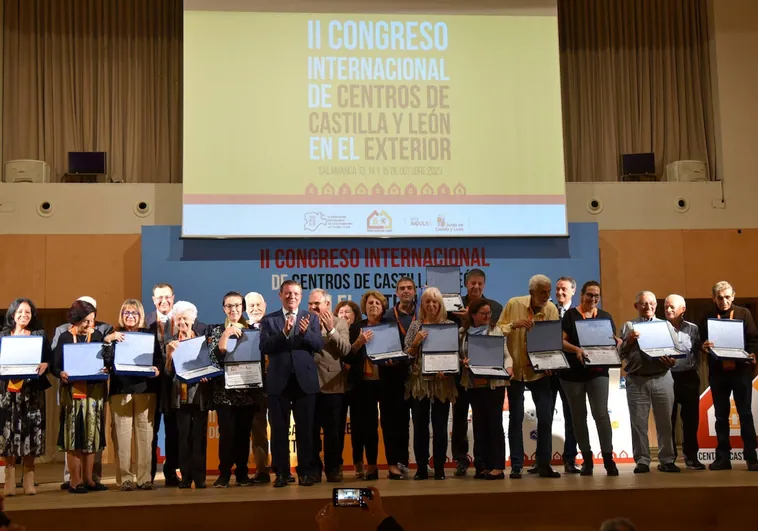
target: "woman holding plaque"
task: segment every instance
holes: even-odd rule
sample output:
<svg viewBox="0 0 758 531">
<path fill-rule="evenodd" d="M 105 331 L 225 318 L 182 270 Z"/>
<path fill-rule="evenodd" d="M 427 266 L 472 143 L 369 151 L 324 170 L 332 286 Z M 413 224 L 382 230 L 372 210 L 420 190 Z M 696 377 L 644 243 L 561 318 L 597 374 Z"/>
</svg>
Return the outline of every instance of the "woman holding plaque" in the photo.
<svg viewBox="0 0 758 531">
<path fill-rule="evenodd" d="M 350 332 L 351 352 L 344 359 L 345 364 L 351 365 L 347 384 L 352 387 L 351 416 L 351 440 L 353 452 L 353 458 L 357 475 L 363 470 L 363 454 L 365 449 L 367 466 L 364 474 L 358 477 L 371 481 L 378 479 L 377 459 L 378 455 L 378 442 L 380 385 L 378 367 L 368 358 L 365 345 L 373 339 L 373 332 L 366 327 L 375 326 L 384 323 L 383 316 L 388 306 L 386 298 L 379 291 L 369 290 L 362 295 L 360 310 L 368 317 L 356 326 L 351 326 Z M 395 463 L 395 470 L 400 474 Z M 390 466 L 390 474 L 394 473 Z"/>
<path fill-rule="evenodd" d="M 96 453 L 102 451 L 106 447 L 105 424 L 105 411 L 107 392 L 107 381 L 98 380 L 94 381 L 78 380 L 69 382 L 69 375 L 64 369 L 64 347 L 68 344 L 104 342 L 103 336 L 95 327 L 96 308 L 86 301 L 76 300 L 68 310 L 68 321 L 71 326 L 69 330 L 61 334 L 55 349 L 52 373 L 61 380 L 60 393 L 60 426 L 58 440 L 58 446 L 61 451 L 67 452 L 67 461 L 71 476 L 68 492 L 74 494 L 82 494 L 92 491 L 104 491 L 108 488 L 93 479 L 93 467 Z M 109 340 L 115 339 L 111 333 Z"/>
<path fill-rule="evenodd" d="M 570 407 L 574 431 L 583 459 L 580 475 L 585 476 L 592 476 L 594 464 L 587 423 L 587 413 L 586 402 L 589 397 L 590 407 L 597 429 L 605 468 L 608 476 L 618 476 L 619 472 L 613 458 L 612 430 L 608 409 L 609 387 L 609 372 L 607 367 L 587 367 L 585 363 L 587 355 L 580 345 L 576 328 L 576 321 L 588 319 L 609 319 L 615 336 L 616 328 L 611 315 L 598 307 L 601 290 L 599 282 L 590 280 L 581 287 L 581 302 L 578 307 L 572 308 L 565 313 L 562 321 L 563 337 L 563 348 L 571 369 L 559 372 L 559 377 Z"/>
<path fill-rule="evenodd" d="M 505 397 L 505 391 L 510 382 L 505 379 L 474 378 L 470 371 L 464 370 L 461 376 L 461 386 L 466 389 L 471 402 L 474 445 L 481 452 L 482 458 L 481 462 L 475 461 L 475 479 L 499 480 L 505 478 L 505 461 L 506 457 L 505 440 L 502 418 L 502 408 Z M 461 340 L 460 351 L 464 367 L 468 365 L 468 335 L 504 335 L 498 326 L 491 326 L 492 311 L 488 300 L 481 298 L 471 303 L 468 307 L 464 325 L 460 330 Z M 507 373 L 511 376 L 513 362 L 506 343 L 504 343 L 504 366 Z"/>
<path fill-rule="evenodd" d="M 262 393 L 262 389 L 226 389 L 226 377 L 220 377 L 212 380 L 213 403 L 217 413 L 219 432 L 219 476 L 213 486 L 217 488 L 228 488 L 233 466 L 235 466 L 236 486 L 248 486 L 252 484 L 248 474 L 248 462 L 250 446 L 250 437 L 255 411 L 256 393 Z M 244 298 L 241 293 L 232 291 L 226 294 L 222 301 L 222 307 L 226 317 L 223 325 L 212 325 L 207 331 L 211 360 L 214 365 L 223 367 L 229 340 L 233 338 L 238 340 L 248 326 L 243 318 Z"/>
<path fill-rule="evenodd" d="M 46 374 L 53 357 L 50 346 L 45 336 L 45 332 L 38 320 L 36 308 L 31 299 L 19 298 L 11 303 L 6 313 L 4 325 L 0 333 L 0 338 L 10 336 L 42 336 L 41 361 L 36 371 L 40 378 L 0 380 L 0 426 L 2 433 L 0 440 L 0 452 L 6 464 L 4 496 L 14 496 L 16 487 L 15 466 L 17 459 L 22 459 L 24 469 L 23 478 L 24 493 L 31 495 L 36 494 L 34 483 L 34 458 L 43 456 L 45 452 L 45 390 L 50 387 Z"/>
<path fill-rule="evenodd" d="M 417 470 L 414 480 L 428 480 L 429 442 L 429 428 L 430 410 L 433 435 L 433 454 L 434 480 L 445 480 L 444 466 L 446 461 L 448 441 L 448 422 L 451 404 L 455 401 L 457 394 L 454 377 L 441 373 L 427 375 L 422 373 L 423 344 L 428 335 L 422 326 L 433 324 L 455 324 L 447 316 L 442 295 L 436 287 L 426 288 L 422 294 L 419 319 L 413 321 L 408 329 L 405 341 L 405 352 L 413 359 L 406 385 L 406 398 L 410 398 L 413 423 L 413 439 L 415 459 L 417 464 Z"/>
<path fill-rule="evenodd" d="M 116 482 L 121 491 L 144 490 L 152 490 L 151 476 L 153 425 L 159 382 L 156 378 L 160 373 L 163 358 L 158 338 L 154 336 L 152 367 L 153 373 L 149 376 L 129 376 L 112 373 L 110 378 L 109 399 L 111 415 L 112 438 L 116 457 Z M 106 343 L 104 356 L 106 360 L 106 365 L 112 372 L 114 363 L 115 351 L 119 348 L 118 344 L 125 339 L 124 333 L 135 333 L 152 334 L 145 326 L 145 312 L 142 303 L 135 299 L 127 299 L 122 303 L 117 330 L 105 338 L 114 343 Z M 136 472 L 132 467 L 132 446 L 135 450 Z"/>
<path fill-rule="evenodd" d="M 211 389 L 207 379 L 191 384 L 183 383 L 176 373 L 172 357 L 180 342 L 197 337 L 193 327 L 197 317 L 197 309 L 194 304 L 184 301 L 179 301 L 174 304 L 173 313 L 178 332 L 166 346 L 166 373 L 173 377 L 173 385 L 168 400 L 171 408 L 177 410 L 176 416 L 179 439 L 179 465 L 182 478 L 178 488 L 189 489 L 194 481 L 196 490 L 206 488 L 206 473 L 207 427 L 208 411 L 211 405 Z"/>
</svg>

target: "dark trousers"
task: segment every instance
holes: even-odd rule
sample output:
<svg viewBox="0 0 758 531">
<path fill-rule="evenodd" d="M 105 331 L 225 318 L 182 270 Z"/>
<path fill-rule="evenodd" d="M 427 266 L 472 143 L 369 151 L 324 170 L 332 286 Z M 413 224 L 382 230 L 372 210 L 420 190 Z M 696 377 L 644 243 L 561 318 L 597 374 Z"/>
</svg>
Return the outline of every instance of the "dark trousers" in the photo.
<svg viewBox="0 0 758 531">
<path fill-rule="evenodd" d="M 524 455 L 523 432 L 524 404 L 524 393 L 527 388 L 531 391 L 533 400 L 535 404 L 538 424 L 537 431 L 537 445 L 536 454 L 538 466 L 546 467 L 550 466 L 552 451 L 552 422 L 553 418 L 552 391 L 549 378 L 545 377 L 527 383 L 511 379 L 510 385 L 507 390 L 510 414 L 508 432 L 508 438 L 511 456 L 512 468 L 520 471 L 523 467 Z"/>
<path fill-rule="evenodd" d="M 161 412 L 158 404 L 155 411 L 153 428 L 154 432 L 152 446 L 152 454 L 151 475 L 153 482 L 157 471 L 158 459 L 158 435 L 161 419 L 163 419 L 165 436 L 164 449 L 165 459 L 163 467 L 164 476 L 168 478 L 176 475 L 176 472 L 179 467 L 179 449 L 178 445 L 179 437 L 177 427 L 176 410 L 172 410 L 168 412 Z"/>
<path fill-rule="evenodd" d="M 458 394 L 452 409 L 453 421 L 452 419 L 451 450 L 453 459 L 457 462 L 469 462 L 468 416 L 470 403 L 470 398 L 469 391 L 458 384 L 457 389 Z M 482 469 L 482 455 L 474 439 L 473 449 L 474 459 L 474 465 L 477 470 Z"/>
<path fill-rule="evenodd" d="M 209 412 L 201 410 L 198 405 L 184 404 L 176 411 L 176 418 L 179 440 L 179 466 L 183 482 L 193 481 L 196 485 L 205 482 L 206 476 L 207 421 Z"/>
<path fill-rule="evenodd" d="M 408 372 L 408 367 L 404 365 L 380 366 L 380 416 L 387 463 L 390 466 L 401 464 L 407 467 L 409 462 L 410 416 L 410 408 L 408 403 L 405 399 L 405 383 Z"/>
<path fill-rule="evenodd" d="M 744 457 L 747 462 L 756 462 L 756 448 L 757 444 L 751 404 L 752 394 L 752 371 L 738 369 L 730 371 L 710 371 L 710 381 L 716 421 L 715 426 L 717 438 L 716 460 L 730 461 L 731 457 L 730 430 L 730 393 L 733 393 L 735 404 L 739 418 L 744 448 Z"/>
<path fill-rule="evenodd" d="M 450 411 L 450 401 L 441 401 L 437 399 L 410 399 L 414 432 L 413 443 L 416 463 L 419 470 L 425 471 L 429 461 L 429 441 L 430 437 L 429 428 L 431 412 L 433 458 L 433 466 L 435 470 L 443 470 L 446 460 L 448 441 L 448 422 Z"/>
<path fill-rule="evenodd" d="M 363 455 L 365 450 L 366 464 L 376 466 L 378 454 L 378 440 L 379 414 L 378 410 L 380 395 L 380 382 L 376 380 L 362 380 L 356 384 L 350 395 L 350 430 L 354 464 L 363 462 Z"/>
<path fill-rule="evenodd" d="M 672 435 L 674 451 L 676 457 L 677 442 L 675 428 L 678 410 L 680 410 L 682 425 L 682 450 L 686 460 L 697 460 L 699 447 L 697 437 L 699 422 L 700 379 L 696 370 L 680 372 L 671 372 L 674 383 L 674 403 L 672 413 Z"/>
<path fill-rule="evenodd" d="M 261 391 L 254 394 L 254 410 L 252 424 L 252 450 L 254 455 L 256 466 L 256 473 L 261 474 L 269 474 L 269 459 L 268 424 L 267 411 L 268 413 L 268 400 L 266 395 Z"/>
<path fill-rule="evenodd" d="M 272 461 L 277 473 L 284 474 L 290 469 L 289 437 L 290 415 L 294 416 L 296 435 L 296 445 L 298 466 L 297 471 L 299 476 L 309 475 L 314 472 L 313 467 L 313 429 L 315 410 L 315 394 L 309 394 L 302 391 L 294 373 L 280 395 L 269 395 L 268 399 L 271 434 Z"/>
<path fill-rule="evenodd" d="M 238 479 L 248 478 L 248 461 L 250 450 L 250 440 L 254 411 L 254 406 L 240 406 L 218 405 L 216 409 L 218 421 L 219 433 L 218 451 L 219 455 L 219 476 L 226 479 L 231 478 L 232 466 L 235 466 L 235 474 Z"/>
<path fill-rule="evenodd" d="M 339 474 L 339 468 L 343 437 L 339 431 L 344 395 L 340 393 L 336 394 L 318 393 L 315 397 L 315 421 L 313 425 L 313 462 L 317 476 L 323 471 L 328 475 L 335 475 Z M 324 457 L 323 464 L 320 456 L 322 445 L 321 433 L 323 430 L 323 441 Z"/>
<path fill-rule="evenodd" d="M 505 470 L 505 437 L 503 425 L 502 412 L 505 395 L 505 387 L 498 387 L 494 389 L 486 387 L 468 389 L 468 394 L 471 404 L 475 448 L 481 449 L 481 459 L 480 464 L 475 463 L 477 473 L 486 470 Z"/>
<path fill-rule="evenodd" d="M 563 462 L 575 462 L 577 454 L 577 441 L 574 434 L 572 417 L 569 402 L 561 385 L 559 375 L 553 375 L 549 377 L 552 394 L 552 408 L 554 413 L 557 400 L 557 396 L 560 394 L 564 419 L 565 430 L 564 431 L 564 446 L 562 456 Z"/>
<path fill-rule="evenodd" d="M 348 410 L 352 399 L 351 397 L 352 391 L 346 391 L 343 396 L 338 429 L 339 433 L 340 451 L 339 464 L 343 465 L 344 442 L 346 434 Z"/>
</svg>

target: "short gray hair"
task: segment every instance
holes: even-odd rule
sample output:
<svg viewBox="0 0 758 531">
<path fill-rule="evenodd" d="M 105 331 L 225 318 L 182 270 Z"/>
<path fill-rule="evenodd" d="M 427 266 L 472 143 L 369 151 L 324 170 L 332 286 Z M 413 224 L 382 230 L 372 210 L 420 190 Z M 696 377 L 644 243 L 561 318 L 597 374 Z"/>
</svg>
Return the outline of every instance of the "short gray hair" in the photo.
<svg viewBox="0 0 758 531">
<path fill-rule="evenodd" d="M 657 299 L 656 295 L 651 291 L 647 290 L 643 290 L 638 292 L 635 298 L 635 303 L 638 303 L 643 296 L 648 295 L 653 296 L 651 297 L 657 301 Z"/>
<path fill-rule="evenodd" d="M 713 285 L 712 290 L 712 295 L 715 296 L 722 291 L 731 290 L 734 295 L 734 289 L 729 282 L 725 281 L 720 281 Z"/>
<path fill-rule="evenodd" d="M 666 298 L 666 300 L 672 299 L 672 301 L 675 301 L 683 306 L 686 306 L 686 302 L 683 296 L 682 296 L 678 294 L 669 294 Z"/>
<path fill-rule="evenodd" d="M 552 280 L 545 275 L 541 274 L 536 274 L 530 278 L 529 283 L 529 292 L 535 289 L 541 285 L 547 285 L 552 286 Z"/>
<path fill-rule="evenodd" d="M 257 292 L 250 292 L 245 295 L 245 300 L 246 304 L 249 304 L 251 299 L 254 297 L 258 297 L 265 301 L 264 297 L 259 293 Z"/>
<path fill-rule="evenodd" d="M 636 531 L 634 524 L 626 518 L 613 518 L 615 519 L 606 520 L 601 524 L 600 531 Z"/>
<path fill-rule="evenodd" d="M 173 307 L 173 313 L 175 317 L 185 314 L 189 314 L 190 320 L 195 321 L 198 315 L 197 307 L 193 303 L 186 301 L 176 301 Z"/>
<path fill-rule="evenodd" d="M 332 301 L 332 297 L 331 295 L 327 290 L 319 288 L 318 288 L 311 290 L 311 294 L 319 294 L 331 305 Z"/>
</svg>

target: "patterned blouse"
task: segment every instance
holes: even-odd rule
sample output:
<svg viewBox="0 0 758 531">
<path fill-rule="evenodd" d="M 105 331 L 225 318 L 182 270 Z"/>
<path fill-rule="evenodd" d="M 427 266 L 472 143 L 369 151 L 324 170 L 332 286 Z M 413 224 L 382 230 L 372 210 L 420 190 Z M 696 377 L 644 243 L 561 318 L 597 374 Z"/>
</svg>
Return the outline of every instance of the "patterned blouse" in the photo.
<svg viewBox="0 0 758 531">
<path fill-rule="evenodd" d="M 416 357 L 412 360 L 406 386 L 406 398 L 424 399 L 429 398 L 454 403 L 457 396 L 457 392 L 454 375 L 422 375 L 421 363 L 423 344 L 418 349 Z M 412 345 L 416 336 L 422 328 L 421 320 L 416 319 L 410 325 L 406 335 L 404 348 L 407 353 Z M 453 321 L 445 320 L 440 324 L 453 324 Z"/>
<path fill-rule="evenodd" d="M 251 406 L 257 404 L 255 397 L 264 391 L 260 389 L 225 389 L 225 377 L 221 376 L 212 380 L 213 390 L 213 401 L 214 407 L 219 405 L 226 406 Z M 224 324 L 219 325 L 211 325 L 207 330 L 208 343 L 211 361 L 216 367 L 223 368 L 225 355 L 219 348 L 219 341 L 225 329 Z"/>
</svg>

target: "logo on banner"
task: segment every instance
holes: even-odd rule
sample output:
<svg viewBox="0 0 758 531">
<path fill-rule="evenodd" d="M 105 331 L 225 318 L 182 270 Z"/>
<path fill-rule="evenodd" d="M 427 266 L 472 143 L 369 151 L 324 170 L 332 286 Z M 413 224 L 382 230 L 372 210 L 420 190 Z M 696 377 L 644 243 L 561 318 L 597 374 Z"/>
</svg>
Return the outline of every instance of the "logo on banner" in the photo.
<svg viewBox="0 0 758 531">
<path fill-rule="evenodd" d="M 384 210 L 379 211 L 375 210 L 367 217 L 367 230 L 371 232 L 392 232 L 392 217 Z"/>
<path fill-rule="evenodd" d="M 304 215 L 305 222 L 304 229 L 312 232 L 317 230 L 320 226 L 325 226 L 327 221 L 327 217 L 323 213 L 319 212 L 309 212 Z"/>
<path fill-rule="evenodd" d="M 701 461 L 709 462 L 715 460 L 715 451 L 718 445 L 715 426 L 716 420 L 711 388 L 709 387 L 702 394 L 700 398 L 699 409 L 698 443 L 700 450 L 698 457 Z M 729 426 L 729 438 L 732 449 L 731 460 L 743 460 L 742 450 L 743 444 L 740 434 L 740 423 L 733 396 L 730 394 L 730 407 L 728 420 Z M 752 381 L 752 413 L 754 421 L 758 424 L 758 377 Z"/>
<path fill-rule="evenodd" d="M 464 231 L 464 223 L 454 223 L 449 221 L 442 213 L 437 216 L 437 223 L 436 227 L 435 232 L 459 233 Z"/>
</svg>

